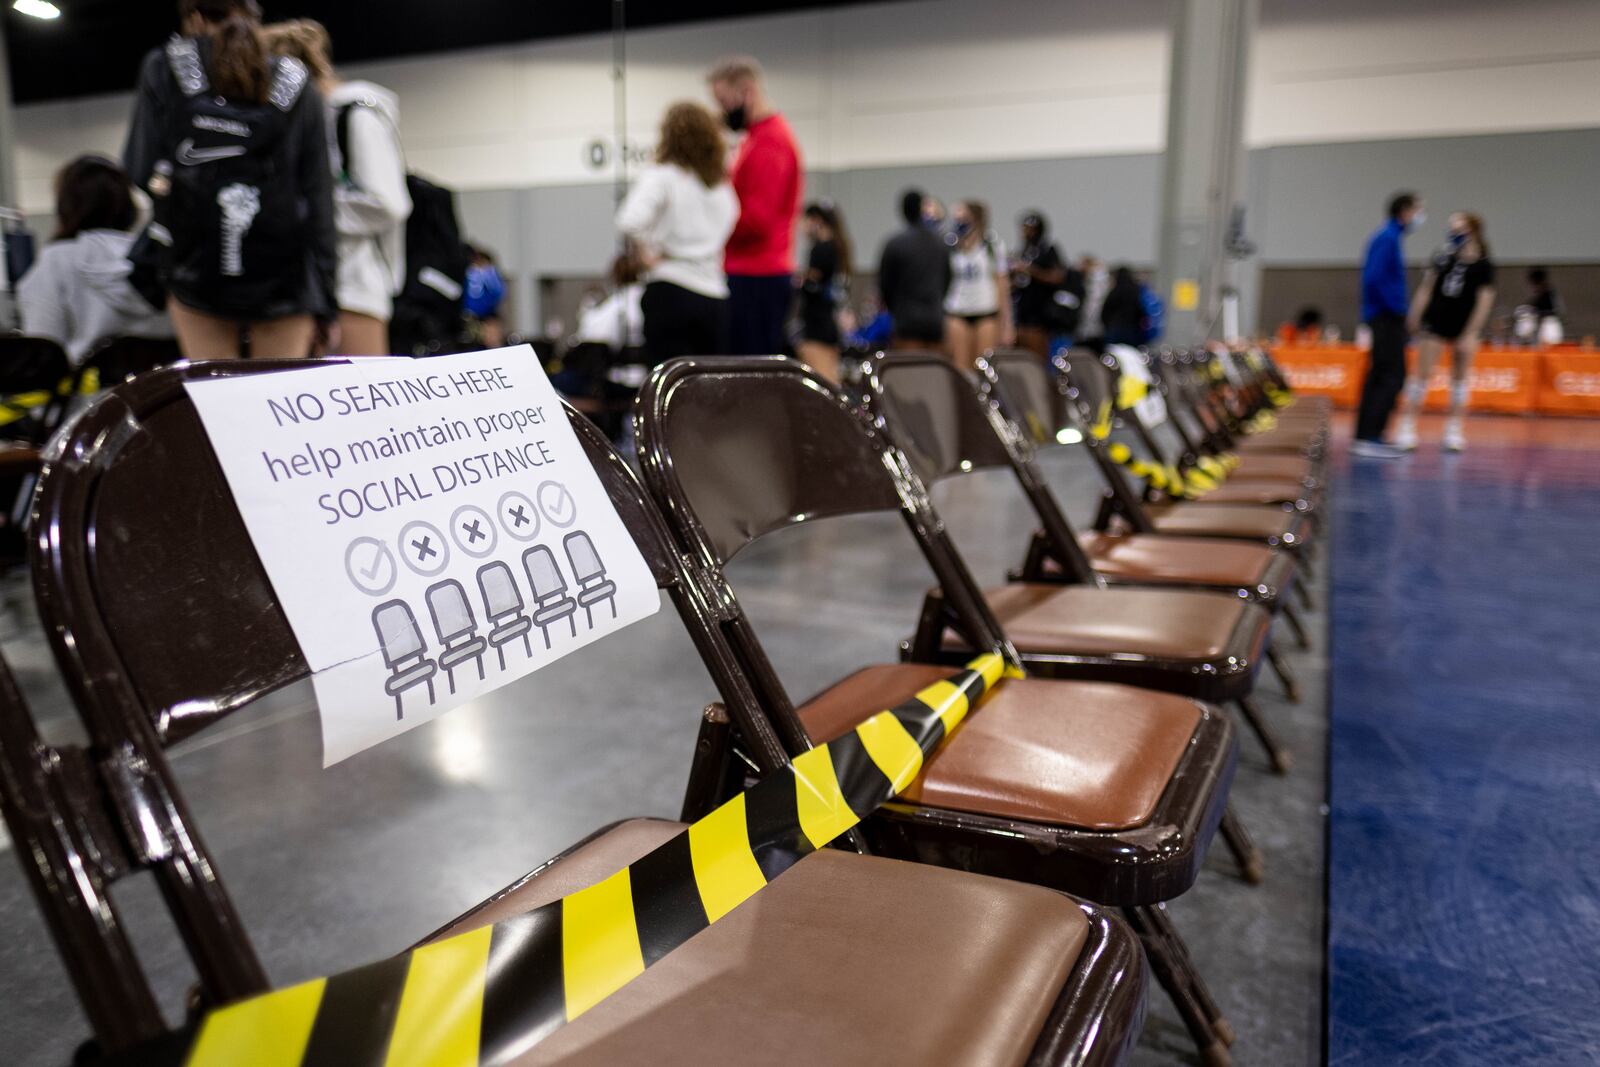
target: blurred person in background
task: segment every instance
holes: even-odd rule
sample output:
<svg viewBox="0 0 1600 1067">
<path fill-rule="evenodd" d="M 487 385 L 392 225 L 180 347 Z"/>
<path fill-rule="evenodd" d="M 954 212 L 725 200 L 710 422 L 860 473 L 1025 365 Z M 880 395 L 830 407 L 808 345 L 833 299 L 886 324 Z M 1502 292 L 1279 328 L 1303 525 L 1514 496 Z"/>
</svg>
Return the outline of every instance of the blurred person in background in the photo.
<svg viewBox="0 0 1600 1067">
<path fill-rule="evenodd" d="M 998 346 L 1015 343 L 1009 284 L 1009 262 L 1002 240 L 990 230 L 987 206 L 979 200 L 958 200 L 951 212 L 955 242 L 950 251 L 951 283 L 945 299 L 947 349 L 955 365 L 966 372 L 975 368 L 977 357 Z"/>
<path fill-rule="evenodd" d="M 405 224 L 412 207 L 406 183 L 406 170 L 398 131 L 398 100 L 391 91 L 368 81 L 340 81 L 331 61 L 331 43 L 325 27 L 312 19 L 294 19 L 265 27 L 264 35 L 270 52 L 298 59 L 309 71 L 326 104 L 326 123 L 332 135 L 330 167 L 334 177 L 333 196 L 338 262 L 335 282 L 339 329 L 338 355 L 381 355 L 391 353 L 388 329 L 394 298 L 406 281 Z"/>
<path fill-rule="evenodd" d="M 317 337 L 335 340 L 335 275 L 337 262 L 329 142 L 323 100 L 300 61 L 269 55 L 261 37 L 260 10 L 254 0 L 179 0 L 180 34 L 144 59 L 123 160 L 131 180 L 151 194 L 155 218 L 134 253 L 136 264 L 151 261 L 170 296 L 169 309 L 184 354 L 191 359 L 237 358 L 247 339 L 253 357 L 306 357 Z"/>
<path fill-rule="evenodd" d="M 778 354 L 787 350 L 785 327 L 793 294 L 794 259 L 793 239 L 804 173 L 795 139 L 786 119 L 775 110 L 766 93 L 761 67 L 752 57 L 736 56 L 719 61 L 708 74 L 708 83 L 728 129 L 743 134 L 729 172 L 739 207 L 738 221 L 727 243 L 725 265 L 729 295 L 729 342 L 732 355 Z"/>
<path fill-rule="evenodd" d="M 723 251 L 740 216 L 740 203 L 726 174 L 724 141 L 714 115 L 696 102 L 673 103 L 662 119 L 654 162 L 643 169 L 616 215 L 617 226 L 629 239 L 645 285 L 641 301 L 645 347 L 653 364 L 680 355 L 726 355 L 729 341 L 730 286 L 723 268 Z M 785 305 L 792 282 L 784 277 Z"/>
<path fill-rule="evenodd" d="M 804 212 L 804 229 L 811 243 L 806 270 L 799 286 L 801 333 L 798 353 L 802 361 L 831 382 L 839 381 L 840 337 L 838 314 L 840 299 L 851 273 L 851 247 L 841 214 L 830 201 L 818 201 L 807 205 Z"/>
<path fill-rule="evenodd" d="M 1130 267 L 1121 264 L 1112 272 L 1110 287 L 1104 299 L 1101 311 L 1104 343 L 1138 346 L 1146 342 L 1146 312 L 1142 285 Z"/>
<path fill-rule="evenodd" d="M 1465 448 L 1464 415 L 1470 388 L 1469 379 L 1472 362 L 1494 303 L 1495 268 L 1487 247 L 1482 219 L 1476 214 L 1458 211 L 1450 216 L 1446 243 L 1433 258 L 1418 287 L 1407 320 L 1408 330 L 1417 337 L 1416 361 L 1404 386 L 1400 422 L 1394 442 L 1396 448 L 1410 452 L 1417 447 L 1416 416 L 1422 405 L 1430 376 L 1446 344 L 1452 348 L 1452 379 L 1449 414 L 1441 444 L 1446 451 L 1460 452 Z"/>
<path fill-rule="evenodd" d="M 57 229 L 16 288 L 23 333 L 48 338 L 60 344 L 75 366 L 82 361 L 99 341 L 118 336 L 171 337 L 174 331 L 166 312 L 155 309 L 128 281 L 132 265 L 128 259 L 138 214 L 127 175 L 114 161 L 95 155 L 83 155 L 64 166 L 55 177 Z"/>
<path fill-rule="evenodd" d="M 468 335 L 473 342 L 488 348 L 500 347 L 504 344 L 506 334 L 500 312 L 506 292 L 505 282 L 491 253 L 483 248 L 467 244 L 468 263 L 462 295 L 463 307 Z"/>
<path fill-rule="evenodd" d="M 606 344 L 615 354 L 630 348 L 641 348 L 644 344 L 642 299 L 644 287 L 639 284 L 637 265 L 627 255 L 613 258 L 610 270 L 611 292 L 599 301 L 580 311 L 575 341 Z"/>
<path fill-rule="evenodd" d="M 1531 339 L 1557 344 L 1564 336 L 1563 326 L 1564 308 L 1558 294 L 1550 283 L 1548 268 L 1537 266 L 1527 270 L 1528 297 L 1527 305 L 1531 310 L 1534 326 Z"/>
<path fill-rule="evenodd" d="M 951 283 L 950 249 L 933 229 L 926 225 L 924 210 L 925 194 L 919 189 L 908 189 L 901 194 L 901 210 L 905 228 L 886 242 L 880 257 L 878 281 L 883 307 L 892 318 L 894 347 L 924 350 L 943 348 L 945 336 L 944 302 Z"/>
<path fill-rule="evenodd" d="M 1029 211 L 1020 218 L 1020 248 L 1011 263 L 1011 286 L 1015 299 L 1015 317 L 1017 344 L 1043 358 L 1049 358 L 1054 342 L 1070 346 L 1077 324 L 1084 292 L 1082 273 L 1068 268 L 1055 244 L 1049 240 L 1048 220 L 1038 211 Z"/>
<path fill-rule="evenodd" d="M 1405 454 L 1382 440 L 1406 375 L 1407 322 L 1409 307 L 1402 243 L 1405 233 L 1423 225 L 1426 218 L 1421 198 L 1413 192 L 1401 192 L 1389 201 L 1387 222 L 1370 237 L 1365 251 L 1361 282 L 1363 322 L 1368 325 L 1372 336 L 1367 375 L 1363 384 L 1351 455 L 1375 458 L 1391 458 Z"/>
<path fill-rule="evenodd" d="M 1112 283 L 1110 272 L 1102 261 L 1093 254 L 1084 254 L 1079 261 L 1079 270 L 1083 277 L 1084 293 L 1075 341 L 1088 347 L 1098 349 L 1104 346 L 1104 327 L 1102 321 L 1103 305 Z"/>
</svg>

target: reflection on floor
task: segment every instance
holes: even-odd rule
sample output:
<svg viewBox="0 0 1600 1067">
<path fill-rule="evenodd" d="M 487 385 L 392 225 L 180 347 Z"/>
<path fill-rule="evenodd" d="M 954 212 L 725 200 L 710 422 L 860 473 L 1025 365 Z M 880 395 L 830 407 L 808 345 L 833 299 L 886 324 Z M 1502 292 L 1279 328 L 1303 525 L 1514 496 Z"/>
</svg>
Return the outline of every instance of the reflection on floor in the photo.
<svg viewBox="0 0 1600 1067">
<path fill-rule="evenodd" d="M 273 980 L 284 984 L 362 963 L 403 948 L 600 825 L 635 814 L 676 817 L 700 710 L 715 694 L 670 610 L 493 695 L 324 772 L 319 766 L 319 739 L 307 685 L 281 692 L 178 749 L 174 765 L 220 869 Z M 1268 882 L 1255 888 L 1240 881 L 1224 848 L 1215 848 L 1197 886 L 1170 909 L 1237 1033 L 1236 1063 L 1285 1065 L 1317 1062 L 1322 1050 L 1324 717 L 1324 633 L 1314 617 L 1315 652 L 1288 649 L 1307 695 L 1302 706 L 1288 705 L 1264 673 L 1260 700 L 1299 758 L 1290 778 L 1274 776 L 1250 736 L 1243 737 L 1233 803 L 1267 856 Z M 794 530 L 757 546 L 733 565 L 734 581 L 792 695 L 805 696 L 866 662 L 893 662 L 929 580 L 897 517 L 876 515 Z M 16 864 L 0 856 L 0 1064 L 62 1065 L 85 1032 L 82 1017 Z M 939 488 L 936 496 L 979 581 L 994 583 L 1019 562 L 1033 521 L 1009 478 L 984 474 Z M 71 716 L 28 605 L 26 582 L 7 584 L 3 648 L 55 738 L 70 735 Z M 174 1014 L 191 979 L 170 931 L 146 920 L 156 896 L 147 878 L 120 894 L 152 976 Z M 1136 1061 L 1142 1065 L 1195 1062 L 1192 1045 L 1165 997 L 1152 989 L 1150 1021 Z M 1049 456 L 1051 473 L 1080 522 L 1093 513 L 1093 474 L 1084 457 L 1072 451 Z"/>
<path fill-rule="evenodd" d="M 1339 483 L 1332 603 L 1333 649 L 1329 954 L 1330 1064 L 1487 1063 L 1594 1064 L 1600 1047 L 1600 855 L 1593 844 L 1600 827 L 1600 652 L 1596 646 L 1600 588 L 1594 541 L 1600 525 L 1600 422 L 1481 417 L 1468 422 L 1469 451 L 1441 456 L 1434 421 L 1418 454 L 1401 460 L 1351 460 Z"/>
</svg>

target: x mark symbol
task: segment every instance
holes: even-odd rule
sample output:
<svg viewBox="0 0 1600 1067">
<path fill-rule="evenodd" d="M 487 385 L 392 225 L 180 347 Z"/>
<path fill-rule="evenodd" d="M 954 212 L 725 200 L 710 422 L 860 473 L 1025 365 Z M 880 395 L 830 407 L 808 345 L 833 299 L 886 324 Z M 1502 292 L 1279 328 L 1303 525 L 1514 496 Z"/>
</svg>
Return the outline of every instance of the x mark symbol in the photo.
<svg viewBox="0 0 1600 1067">
<path fill-rule="evenodd" d="M 486 538 L 486 534 L 482 532 L 480 522 L 475 519 L 471 521 L 463 524 L 463 529 L 466 533 L 469 539 L 469 543 L 474 543 L 479 540 Z"/>
<path fill-rule="evenodd" d="M 424 536 L 421 540 L 415 540 L 411 543 L 418 553 L 418 562 L 426 561 L 430 556 L 438 555 L 438 551 L 431 546 L 431 537 Z"/>
</svg>

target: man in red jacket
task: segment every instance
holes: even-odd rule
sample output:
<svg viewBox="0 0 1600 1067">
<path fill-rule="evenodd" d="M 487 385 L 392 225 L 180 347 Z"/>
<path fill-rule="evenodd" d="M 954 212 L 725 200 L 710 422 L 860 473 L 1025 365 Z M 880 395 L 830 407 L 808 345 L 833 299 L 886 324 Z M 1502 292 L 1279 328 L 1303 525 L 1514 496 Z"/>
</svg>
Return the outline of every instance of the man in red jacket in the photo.
<svg viewBox="0 0 1600 1067">
<path fill-rule="evenodd" d="M 740 216 L 726 247 L 725 264 L 730 294 L 730 340 L 733 355 L 779 354 L 788 348 L 784 328 L 793 292 L 794 259 L 793 242 L 803 183 L 800 157 L 791 128 L 766 97 L 761 69 L 755 59 L 741 56 L 722 60 L 709 72 L 708 83 L 730 130 L 745 131 L 729 173 L 740 203 Z"/>
</svg>

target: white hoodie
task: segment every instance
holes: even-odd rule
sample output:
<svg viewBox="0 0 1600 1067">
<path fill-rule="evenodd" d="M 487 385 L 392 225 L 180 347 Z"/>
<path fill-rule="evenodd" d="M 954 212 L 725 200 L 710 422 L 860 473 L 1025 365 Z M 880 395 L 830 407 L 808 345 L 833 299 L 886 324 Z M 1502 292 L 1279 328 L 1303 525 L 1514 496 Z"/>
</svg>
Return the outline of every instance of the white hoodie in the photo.
<svg viewBox="0 0 1600 1067">
<path fill-rule="evenodd" d="M 62 345 L 74 365 L 79 364 L 99 341 L 116 336 L 172 337 L 174 331 L 165 312 L 153 309 L 127 282 L 131 266 L 127 257 L 135 235 L 120 230 L 100 229 L 83 231 L 74 238 L 48 243 L 18 285 L 17 293 L 23 331 L 29 335 L 47 337 Z"/>
<path fill-rule="evenodd" d="M 339 83 L 327 96 L 330 159 L 335 175 L 334 194 L 335 222 L 338 235 L 337 306 L 342 310 L 364 314 L 386 321 L 391 318 L 393 297 L 403 285 L 405 274 L 405 223 L 411 211 L 404 159 L 399 140 L 397 98 L 392 92 L 368 81 Z M 346 165 L 338 148 L 338 115 L 347 108 L 346 131 L 350 160 Z"/>
</svg>

